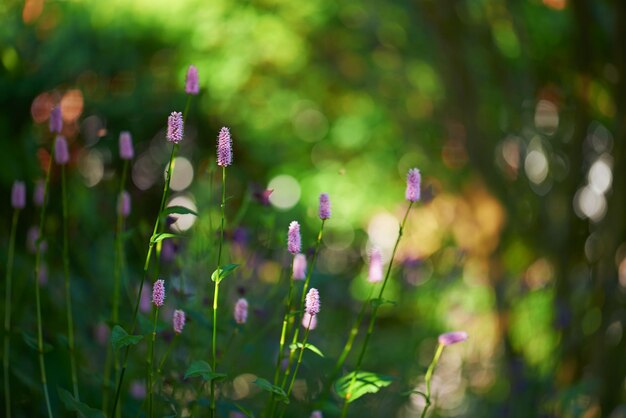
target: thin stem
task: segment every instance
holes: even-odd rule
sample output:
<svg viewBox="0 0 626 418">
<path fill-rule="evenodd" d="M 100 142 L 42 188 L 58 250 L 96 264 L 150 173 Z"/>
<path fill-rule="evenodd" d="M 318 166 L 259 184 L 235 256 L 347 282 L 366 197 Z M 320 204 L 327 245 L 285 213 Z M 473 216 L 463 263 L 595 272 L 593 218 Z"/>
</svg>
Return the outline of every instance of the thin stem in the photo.
<svg viewBox="0 0 626 418">
<path fill-rule="evenodd" d="M 160 362 L 157 370 L 157 374 L 161 375 L 163 366 L 166 360 L 170 354 L 178 338 L 179 334 L 177 333 L 176 332 L 170 343 L 167 349 Z"/>
<path fill-rule="evenodd" d="M 435 367 L 437 365 L 442 353 L 445 346 L 440 343 L 437 348 L 436 352 L 431 363 L 428 368 L 425 376 L 426 390 L 425 398 L 426 404 L 422 412 L 421 418 L 426 418 L 426 413 L 429 408 L 431 404 L 431 382 Z"/>
<path fill-rule="evenodd" d="M 154 370 L 153 365 L 154 351 L 154 347 L 156 339 L 156 331 L 158 316 L 159 308 L 158 305 L 155 309 L 154 319 L 153 323 L 154 323 L 147 361 L 148 367 L 148 417 L 151 418 L 153 417 L 153 388 Z"/>
<path fill-rule="evenodd" d="M 352 394 L 352 390 L 358 373 L 361 369 L 362 362 L 370 339 L 373 332 L 377 313 L 382 301 L 384 290 L 388 281 L 397 249 L 402 236 L 408 215 L 414 202 L 410 202 L 399 228 L 398 238 L 395 243 L 385 277 L 378 296 L 378 303 L 374 304 L 366 336 L 362 346 L 350 384 L 346 393 L 342 410 L 341 418 L 346 418 L 349 405 L 349 400 Z"/>
<path fill-rule="evenodd" d="M 136 326 L 138 311 L 143 287 L 148 270 L 154 246 L 154 239 L 157 234 L 161 219 L 161 215 L 170 189 L 170 183 L 174 162 L 175 155 L 178 148 L 178 144 L 174 144 L 171 153 L 168 165 L 167 175 L 161 200 L 159 211 L 157 215 L 147 251 L 142 277 L 135 302 L 131 326 L 129 333 L 132 334 Z M 129 352 L 132 345 L 128 345 L 125 349 L 123 363 L 119 379 L 117 384 L 111 417 L 115 416 L 115 414 L 119 400 L 124 377 L 127 367 Z"/>
<path fill-rule="evenodd" d="M 66 170 L 65 165 L 61 165 L 62 206 L 63 224 L 63 260 L 66 304 L 66 309 L 68 336 L 68 340 L 70 360 L 71 377 L 74 397 L 77 401 L 80 400 L 78 387 L 78 383 L 76 359 L 74 332 L 74 326 L 72 306 L 69 260 L 68 218 L 67 187 Z"/>
<path fill-rule="evenodd" d="M 41 244 L 44 234 L 44 227 L 47 204 L 47 197 L 49 189 L 50 176 L 53 158 L 50 154 L 46 175 L 43 202 L 41 207 L 39 225 L 39 236 L 36 245 L 35 270 L 35 293 L 36 303 L 37 325 L 37 339 L 38 355 L 41 379 L 47 411 L 48 417 L 52 418 L 53 416 L 47 384 L 47 377 L 44 357 L 42 324 L 41 305 L 40 286 L 39 279 L 40 273 L 42 252 L 41 248 Z"/>
<path fill-rule="evenodd" d="M 213 372 L 217 372 L 217 313 L 219 290 L 219 277 L 215 282 L 214 296 L 213 301 L 213 318 L 212 341 L 212 366 Z M 226 166 L 222 166 L 222 190 L 221 213 L 221 228 L 217 261 L 217 269 L 220 270 L 221 256 L 224 237 L 225 209 L 226 193 Z M 210 396 L 211 400 L 210 405 L 210 416 L 214 418 L 216 405 L 215 400 L 215 379 L 212 379 L 210 383 Z"/>
<path fill-rule="evenodd" d="M 295 368 L 294 372 L 287 390 L 286 393 L 287 398 L 289 398 L 302 360 L 309 334 L 311 325 L 313 319 L 313 315 L 309 315 L 309 320 L 307 325 L 305 331 L 297 362 Z M 285 412 L 284 408 L 280 416 L 282 418 Z"/>
<path fill-rule="evenodd" d="M 5 281 L 6 285 L 5 296 L 4 344 L 3 359 L 4 378 L 5 408 L 6 417 L 11 418 L 11 396 L 9 371 L 10 363 L 10 344 L 11 322 L 11 306 L 12 284 L 12 273 L 14 257 L 14 252 L 16 232 L 19 217 L 20 209 L 15 208 L 13 214 L 9 243 L 6 277 Z"/>
</svg>

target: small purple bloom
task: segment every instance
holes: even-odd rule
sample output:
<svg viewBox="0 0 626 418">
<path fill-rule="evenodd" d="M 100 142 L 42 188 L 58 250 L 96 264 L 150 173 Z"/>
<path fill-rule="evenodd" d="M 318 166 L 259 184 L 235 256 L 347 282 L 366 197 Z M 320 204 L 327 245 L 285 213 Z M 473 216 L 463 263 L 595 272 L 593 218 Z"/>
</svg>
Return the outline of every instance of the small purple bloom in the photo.
<svg viewBox="0 0 626 418">
<path fill-rule="evenodd" d="M 183 125 L 183 117 L 181 112 L 172 112 L 168 118 L 168 125 L 167 132 L 166 136 L 168 141 L 177 144 L 183 139 L 184 128 Z"/>
<path fill-rule="evenodd" d="M 185 92 L 188 94 L 197 95 L 199 92 L 199 88 L 198 73 L 197 69 L 194 65 L 190 65 L 187 72 L 186 79 Z"/>
<path fill-rule="evenodd" d="M 117 210 L 119 215 L 120 215 L 124 218 L 128 217 L 131 211 L 131 199 L 130 194 L 126 191 L 122 191 L 118 198 Z"/>
<path fill-rule="evenodd" d="M 317 317 L 316 315 L 312 315 L 307 312 L 305 312 L 302 318 L 301 324 L 304 328 L 308 328 L 309 330 L 313 330 L 316 328 L 317 324 Z"/>
<path fill-rule="evenodd" d="M 217 149 L 217 165 L 224 167 L 228 166 L 232 164 L 232 141 L 230 133 L 229 128 L 223 126 L 220 131 L 218 136 Z"/>
<path fill-rule="evenodd" d="M 25 183 L 21 181 L 15 181 L 12 187 L 11 202 L 13 209 L 24 209 L 26 202 L 26 190 Z"/>
<path fill-rule="evenodd" d="M 150 312 L 151 308 L 151 296 L 149 288 L 149 286 L 145 285 L 144 285 L 142 289 L 139 291 L 141 291 L 140 302 L 140 311 L 144 313 Z"/>
<path fill-rule="evenodd" d="M 100 345 L 104 346 L 106 345 L 110 335 L 110 330 L 106 323 L 102 322 L 99 322 L 95 327 L 94 331 L 94 335 L 95 339 Z"/>
<path fill-rule="evenodd" d="M 69 161 L 69 150 L 66 138 L 60 135 L 57 135 L 54 146 L 54 154 L 55 160 L 58 165 L 66 165 Z"/>
<path fill-rule="evenodd" d="M 292 276 L 294 280 L 304 280 L 306 276 L 307 263 L 306 256 L 300 253 L 295 255 L 293 261 L 293 265 Z"/>
<path fill-rule="evenodd" d="M 413 168 L 408 171 L 407 180 L 406 191 L 405 196 L 407 201 L 415 202 L 420 199 L 420 186 L 421 178 L 419 170 L 417 168 Z"/>
<path fill-rule="evenodd" d="M 35 205 L 35 206 L 40 207 L 43 205 L 45 196 L 45 181 L 43 180 L 37 180 L 34 190 L 33 195 L 33 201 Z"/>
<path fill-rule="evenodd" d="M 185 324 L 186 320 L 186 316 L 184 311 L 182 310 L 175 310 L 173 316 L 173 328 L 175 332 L 175 333 L 179 334 L 183 331 Z"/>
<path fill-rule="evenodd" d="M 153 304 L 157 307 L 163 306 L 165 297 L 165 288 L 163 279 L 159 279 L 154 282 L 153 286 L 152 299 Z"/>
<path fill-rule="evenodd" d="M 323 418 L 322 412 L 320 410 L 316 410 L 314 411 L 313 411 L 310 417 L 311 418 Z"/>
<path fill-rule="evenodd" d="M 62 119 L 62 115 L 60 106 L 55 106 L 52 110 L 50 114 L 49 123 L 49 129 L 51 133 L 61 133 L 63 123 Z"/>
<path fill-rule="evenodd" d="M 297 221 L 292 221 L 289 226 L 288 231 L 288 251 L 294 255 L 301 252 L 301 243 L 300 226 Z"/>
<path fill-rule="evenodd" d="M 371 249 L 369 262 L 368 281 L 371 283 L 377 283 L 383 280 L 383 271 L 382 256 L 379 248 L 374 247 Z"/>
<path fill-rule="evenodd" d="M 244 324 L 247 322 L 248 312 L 248 303 L 245 298 L 241 298 L 235 303 L 234 314 L 234 319 L 237 324 Z"/>
<path fill-rule="evenodd" d="M 119 136 L 119 154 L 121 159 L 126 160 L 132 160 L 134 156 L 134 151 L 131 133 L 127 131 L 122 131 Z"/>
<path fill-rule="evenodd" d="M 331 216 L 331 212 L 329 196 L 327 193 L 322 193 L 319 197 L 319 216 L 321 220 L 326 220 L 330 218 Z"/>
<path fill-rule="evenodd" d="M 468 336 L 467 332 L 461 331 L 456 331 L 454 332 L 450 332 L 442 334 L 438 337 L 438 341 L 440 345 L 446 346 L 467 340 Z"/>
<path fill-rule="evenodd" d="M 171 262 L 175 259 L 177 248 L 172 239 L 162 240 L 161 255 L 161 259 L 165 262 Z"/>
<path fill-rule="evenodd" d="M 134 399 L 139 400 L 145 399 L 147 393 L 145 384 L 143 381 L 139 380 L 135 380 L 131 382 L 129 390 L 130 394 Z"/>
<path fill-rule="evenodd" d="M 40 239 L 40 232 L 38 226 L 32 226 L 27 232 L 27 249 L 32 253 L 36 253 L 37 249 L 38 240 Z M 40 247 L 40 251 L 43 253 L 47 251 L 47 243 L 45 240 L 39 243 Z"/>
<path fill-rule="evenodd" d="M 320 311 L 320 302 L 319 293 L 317 289 L 311 288 L 307 294 L 305 300 L 305 311 L 313 316 L 317 315 Z"/>
</svg>

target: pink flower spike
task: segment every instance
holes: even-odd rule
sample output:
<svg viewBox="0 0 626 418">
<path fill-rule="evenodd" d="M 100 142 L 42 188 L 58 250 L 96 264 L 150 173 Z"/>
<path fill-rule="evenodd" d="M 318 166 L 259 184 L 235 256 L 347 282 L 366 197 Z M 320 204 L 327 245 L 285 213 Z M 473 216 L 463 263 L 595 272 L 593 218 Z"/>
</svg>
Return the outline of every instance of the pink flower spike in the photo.
<svg viewBox="0 0 626 418">
<path fill-rule="evenodd" d="M 329 196 L 327 193 L 322 193 L 319 197 L 319 216 L 321 220 L 326 220 L 330 218 L 331 216 L 331 210 Z"/>
<path fill-rule="evenodd" d="M 154 282 L 153 286 L 152 301 L 155 306 L 159 307 L 163 306 L 165 297 L 165 288 L 163 279 L 159 279 Z"/>
<path fill-rule="evenodd" d="M 198 73 L 197 69 L 194 65 L 190 65 L 187 72 L 186 79 L 185 91 L 187 94 L 196 95 L 199 93 L 199 88 Z"/>
<path fill-rule="evenodd" d="M 183 139 L 184 129 L 183 117 L 181 112 L 172 112 L 168 118 L 168 125 L 166 137 L 168 141 L 177 144 Z"/>
<path fill-rule="evenodd" d="M 456 331 L 454 332 L 450 332 L 442 334 L 438 337 L 438 341 L 440 345 L 446 346 L 467 340 L 468 336 L 467 332 L 461 331 Z"/>
<path fill-rule="evenodd" d="M 310 417 L 311 418 L 323 418 L 322 412 L 320 410 L 316 410 L 314 411 L 313 411 Z"/>
<path fill-rule="evenodd" d="M 66 165 L 69 161 L 69 151 L 67 141 L 65 137 L 60 135 L 57 135 L 54 146 L 54 152 L 55 162 L 59 165 Z"/>
<path fill-rule="evenodd" d="M 131 133 L 127 131 L 122 131 L 119 136 L 119 154 L 121 159 L 126 160 L 132 160 L 134 156 L 134 151 Z"/>
<path fill-rule="evenodd" d="M 220 131 L 218 136 L 217 149 L 217 164 L 222 167 L 228 166 L 232 164 L 232 139 L 230 133 L 229 128 L 223 126 Z"/>
<path fill-rule="evenodd" d="M 60 106 L 55 106 L 52 110 L 50 114 L 49 123 L 49 129 L 51 133 L 61 133 L 63 124 L 62 115 Z"/>
<path fill-rule="evenodd" d="M 317 315 L 320 311 L 320 302 L 319 293 L 317 289 L 311 288 L 307 294 L 305 300 L 305 309 L 306 313 L 308 313 L 313 316 Z"/>
<path fill-rule="evenodd" d="M 42 180 L 38 180 L 35 185 L 35 188 L 33 194 L 33 201 L 35 205 L 35 206 L 40 207 L 42 206 L 44 202 L 45 188 L 45 182 Z"/>
<path fill-rule="evenodd" d="M 306 257 L 304 254 L 299 253 L 294 256 L 293 263 L 292 278 L 295 280 L 304 280 L 306 277 L 307 262 Z"/>
<path fill-rule="evenodd" d="M 313 330 L 316 328 L 317 324 L 317 317 L 316 315 L 312 315 L 307 312 L 304 312 L 301 324 L 305 329 L 308 328 L 309 330 Z"/>
<path fill-rule="evenodd" d="M 122 191 L 118 198 L 118 203 L 117 208 L 118 214 L 124 218 L 128 217 L 131 211 L 131 199 L 130 194 L 126 191 Z"/>
<path fill-rule="evenodd" d="M 186 316 L 184 311 L 182 310 L 175 310 L 173 316 L 173 328 L 176 334 L 181 334 L 184 328 L 186 320 Z"/>
<path fill-rule="evenodd" d="M 420 188 L 421 176 L 419 171 L 417 168 L 413 168 L 408 171 L 407 180 L 406 191 L 405 196 L 407 201 L 415 202 L 420 199 Z"/>
<path fill-rule="evenodd" d="M 24 182 L 20 181 L 15 181 L 12 186 L 11 201 L 12 207 L 15 209 L 24 209 L 26 202 L 26 187 Z"/>
<path fill-rule="evenodd" d="M 235 303 L 234 314 L 234 319 L 237 324 L 244 324 L 247 322 L 248 312 L 248 303 L 245 298 L 241 298 Z"/>
<path fill-rule="evenodd" d="M 371 283 L 379 283 L 383 278 L 383 271 L 382 256 L 379 248 L 373 247 L 370 253 L 369 265 L 368 280 Z"/>
<path fill-rule="evenodd" d="M 288 251 L 294 255 L 301 252 L 301 245 L 300 226 L 297 221 L 292 221 L 289 226 L 288 231 L 288 238 L 287 243 Z"/>
</svg>

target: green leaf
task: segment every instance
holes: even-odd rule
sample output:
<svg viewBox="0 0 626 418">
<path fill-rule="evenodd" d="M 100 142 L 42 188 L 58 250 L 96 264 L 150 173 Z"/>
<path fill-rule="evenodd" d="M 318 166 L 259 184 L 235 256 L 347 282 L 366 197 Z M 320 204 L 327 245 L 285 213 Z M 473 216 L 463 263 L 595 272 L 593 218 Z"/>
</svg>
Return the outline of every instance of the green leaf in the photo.
<svg viewBox="0 0 626 418">
<path fill-rule="evenodd" d="M 195 377 L 200 376 L 206 381 L 218 380 L 226 377 L 226 374 L 222 373 L 217 373 L 213 372 L 211 366 L 206 361 L 200 360 L 196 360 L 190 365 L 184 376 L 185 380 L 189 377 Z"/>
<path fill-rule="evenodd" d="M 167 233 L 159 233 L 151 238 L 151 243 L 154 244 L 169 238 L 176 238 L 181 237 L 181 236 L 177 234 Z"/>
<path fill-rule="evenodd" d="M 287 404 L 290 402 L 284 390 L 279 386 L 274 385 L 265 379 L 261 378 L 257 378 L 253 383 L 260 387 L 262 389 L 271 393 L 278 395 L 279 400 L 280 400 Z"/>
<path fill-rule="evenodd" d="M 100 410 L 92 408 L 86 404 L 82 402 L 78 401 L 67 391 L 61 388 L 57 388 L 59 396 L 67 409 L 70 411 L 76 411 L 82 416 L 86 418 L 105 418 L 105 414 Z"/>
<path fill-rule="evenodd" d="M 134 345 L 138 343 L 143 339 L 143 335 L 129 335 L 120 325 L 115 325 L 112 331 L 111 336 L 111 343 L 114 350 L 119 350 L 119 349 L 130 345 Z"/>
<path fill-rule="evenodd" d="M 36 351 L 39 351 L 37 338 L 36 338 L 25 332 L 22 332 L 22 337 L 24 341 L 28 346 Z M 43 345 L 43 352 L 45 353 L 49 352 L 53 350 L 53 346 L 51 344 L 47 343 L 44 340 Z"/>
<path fill-rule="evenodd" d="M 196 216 L 198 216 L 197 212 L 193 210 L 186 207 L 180 206 L 172 206 L 163 210 L 162 215 L 162 216 L 166 217 L 172 214 L 178 214 L 183 215 L 190 214 Z"/>
<path fill-rule="evenodd" d="M 359 371 L 356 376 L 351 392 L 347 401 L 349 403 L 354 401 L 368 393 L 377 393 L 380 389 L 390 385 L 394 379 L 389 376 L 379 375 L 375 373 L 363 371 Z M 350 372 L 337 380 L 334 385 L 334 389 L 339 396 L 343 398 L 347 398 L 353 376 L 355 376 L 355 372 Z"/>
<path fill-rule="evenodd" d="M 252 411 L 248 410 L 242 406 L 237 403 L 234 403 L 235 407 L 241 411 L 246 417 L 250 418 L 254 418 L 254 415 Z"/>
<path fill-rule="evenodd" d="M 383 298 L 374 298 L 376 299 L 371 299 L 370 302 L 372 305 L 373 306 L 381 306 L 386 304 L 390 304 L 395 306 L 398 303 L 395 301 L 387 300 Z"/>
<path fill-rule="evenodd" d="M 212 273 L 211 277 L 211 281 L 219 283 L 225 278 L 232 274 L 239 266 L 239 264 L 228 264 L 228 265 L 221 267 L 220 267 Z"/>
<path fill-rule="evenodd" d="M 308 349 L 319 356 L 323 358 L 325 357 L 323 353 L 315 346 L 313 344 L 307 343 L 303 348 Z M 299 343 L 292 344 L 288 347 L 293 351 L 297 348 L 302 348 L 302 343 L 298 342 Z"/>
</svg>

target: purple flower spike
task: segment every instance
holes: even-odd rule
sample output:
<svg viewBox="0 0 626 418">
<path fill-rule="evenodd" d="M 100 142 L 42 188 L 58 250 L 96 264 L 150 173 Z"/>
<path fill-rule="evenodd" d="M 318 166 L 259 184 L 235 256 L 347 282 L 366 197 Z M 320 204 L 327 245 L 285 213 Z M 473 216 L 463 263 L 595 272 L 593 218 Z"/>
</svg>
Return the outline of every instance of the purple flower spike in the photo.
<svg viewBox="0 0 626 418">
<path fill-rule="evenodd" d="M 237 324 L 244 324 L 247 322 L 248 312 L 248 303 L 245 298 L 241 298 L 235 303 L 234 314 L 234 319 Z"/>
<path fill-rule="evenodd" d="M 35 205 L 35 206 L 40 207 L 42 206 L 44 202 L 45 188 L 45 182 L 42 180 L 38 180 L 35 185 L 35 188 L 33 194 L 33 201 Z"/>
<path fill-rule="evenodd" d="M 307 312 L 305 312 L 302 319 L 301 324 L 304 328 L 308 328 L 309 330 L 313 330 L 316 328 L 317 324 L 317 316 L 315 315 L 311 315 Z"/>
<path fill-rule="evenodd" d="M 370 256 L 369 264 L 368 281 L 371 283 L 377 283 L 383 280 L 383 271 L 382 256 L 379 248 L 374 247 L 371 249 Z"/>
<path fill-rule="evenodd" d="M 311 418 L 323 418 L 322 412 L 318 410 L 314 410 L 316 411 L 313 411 L 310 417 Z"/>
<path fill-rule="evenodd" d="M 184 328 L 186 320 L 186 316 L 184 311 L 182 310 L 175 310 L 173 316 L 173 328 L 176 334 L 181 334 Z"/>
<path fill-rule="evenodd" d="M 319 216 L 321 220 L 326 220 L 330 218 L 331 216 L 331 212 L 329 196 L 327 193 L 321 193 L 319 199 Z"/>
<path fill-rule="evenodd" d="M 55 160 L 58 165 L 66 165 L 69 161 L 69 151 L 67 141 L 65 137 L 60 135 L 57 135 L 54 146 L 54 154 Z"/>
<path fill-rule="evenodd" d="M 118 214 L 124 218 L 128 217 L 131 211 L 131 199 L 130 194 L 126 191 L 122 191 L 118 198 L 118 203 L 117 208 Z"/>
<path fill-rule="evenodd" d="M 408 171 L 407 180 L 406 191 L 405 196 L 407 201 L 415 202 L 420 199 L 420 186 L 421 178 L 419 170 L 417 168 L 413 168 Z"/>
<path fill-rule="evenodd" d="M 289 226 L 288 231 L 288 251 L 293 254 L 297 254 L 301 252 L 301 245 L 300 226 L 297 221 L 292 221 Z"/>
<path fill-rule="evenodd" d="M 165 288 L 163 279 L 159 279 L 154 282 L 153 286 L 152 301 L 155 306 L 159 307 L 163 306 L 165 297 Z"/>
<path fill-rule="evenodd" d="M 306 296 L 305 303 L 305 311 L 311 315 L 314 316 L 318 314 L 320 310 L 320 302 L 319 293 L 317 289 L 311 288 Z"/>
<path fill-rule="evenodd" d="M 217 165 L 224 167 L 228 166 L 232 164 L 232 141 L 229 129 L 226 127 L 222 127 L 220 131 L 218 136 L 217 151 Z"/>
<path fill-rule="evenodd" d="M 168 125 L 167 132 L 166 136 L 168 141 L 177 144 L 183 139 L 184 128 L 183 125 L 183 117 L 181 112 L 172 112 L 168 118 Z"/>
<path fill-rule="evenodd" d="M 188 69 L 186 77 L 186 81 L 185 92 L 188 94 L 197 95 L 199 92 L 199 88 L 198 73 L 197 69 L 194 65 L 190 65 Z"/>
<path fill-rule="evenodd" d="M 440 345 L 446 346 L 467 340 L 468 336 L 467 332 L 461 331 L 456 331 L 454 332 L 450 332 L 442 334 L 438 337 L 438 341 Z"/>
<path fill-rule="evenodd" d="M 294 280 L 304 280 L 306 276 L 307 263 L 306 256 L 300 253 L 294 256 L 293 265 L 292 276 Z"/>
<path fill-rule="evenodd" d="M 50 114 L 49 123 L 49 129 L 51 133 L 61 133 L 63 123 L 61 109 L 58 105 L 52 109 Z"/>
<path fill-rule="evenodd" d="M 20 181 L 15 181 L 12 187 L 11 202 L 13 209 L 24 209 L 26 202 L 26 188 L 24 182 Z"/>
<path fill-rule="evenodd" d="M 122 131 L 119 136 L 119 150 L 120 158 L 124 160 L 132 160 L 134 156 L 134 151 L 131 133 L 127 131 Z"/>
</svg>

